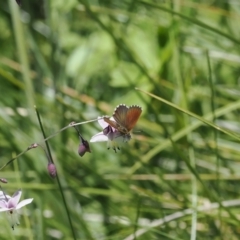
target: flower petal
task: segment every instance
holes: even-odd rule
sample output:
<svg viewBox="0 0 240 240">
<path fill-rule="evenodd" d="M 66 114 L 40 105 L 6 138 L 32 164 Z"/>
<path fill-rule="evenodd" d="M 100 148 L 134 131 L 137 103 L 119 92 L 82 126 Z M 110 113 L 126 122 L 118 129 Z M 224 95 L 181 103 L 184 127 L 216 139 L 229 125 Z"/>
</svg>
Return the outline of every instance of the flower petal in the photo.
<svg viewBox="0 0 240 240">
<path fill-rule="evenodd" d="M 100 126 L 104 129 L 105 128 L 109 125 L 108 123 L 104 121 L 103 117 L 98 117 L 98 122 Z M 113 117 L 111 117 L 110 120 L 115 121 Z"/>
<path fill-rule="evenodd" d="M 104 121 L 104 120 L 102 117 L 98 117 L 98 122 L 99 124 L 103 129 L 107 127 L 108 125 L 108 123 Z"/>
<path fill-rule="evenodd" d="M 16 191 L 12 197 L 12 198 L 9 199 L 8 203 L 8 207 L 9 209 L 14 208 L 16 207 L 21 197 L 22 192 L 23 191 L 19 190 L 17 191 Z"/>
<path fill-rule="evenodd" d="M 3 200 L 1 201 L 0 202 L 0 208 L 7 208 L 7 202 Z"/>
<path fill-rule="evenodd" d="M 101 133 L 98 133 L 91 138 L 90 141 L 91 142 L 97 142 L 108 141 L 108 137 L 107 136 L 102 133 L 104 132 L 99 132 Z"/>
<path fill-rule="evenodd" d="M 19 216 L 17 211 L 13 210 L 14 211 L 9 212 L 11 211 L 7 212 L 7 217 L 10 224 L 13 230 L 14 230 L 14 227 L 20 224 L 19 221 Z"/>
<path fill-rule="evenodd" d="M 9 209 L 7 208 L 2 208 L 1 207 L 0 212 L 9 211 Z"/>
<path fill-rule="evenodd" d="M 6 201 L 11 198 L 8 194 L 7 196 L 3 191 L 0 191 L 0 202 L 2 200 Z"/>
<path fill-rule="evenodd" d="M 33 200 L 33 198 L 29 199 L 26 199 L 22 201 L 18 204 L 17 205 L 16 209 L 19 209 L 26 205 L 31 203 Z"/>
</svg>

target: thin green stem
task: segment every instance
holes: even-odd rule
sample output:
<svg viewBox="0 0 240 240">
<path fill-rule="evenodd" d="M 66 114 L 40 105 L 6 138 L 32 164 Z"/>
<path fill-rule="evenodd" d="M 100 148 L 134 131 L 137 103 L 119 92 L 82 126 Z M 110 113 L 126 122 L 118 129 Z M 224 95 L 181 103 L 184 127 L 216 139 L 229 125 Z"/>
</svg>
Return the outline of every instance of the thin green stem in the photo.
<svg viewBox="0 0 240 240">
<path fill-rule="evenodd" d="M 204 123 L 207 125 L 208 125 L 219 131 L 224 133 L 239 141 L 240 141 L 240 136 L 237 135 L 222 128 L 205 119 L 202 117 L 178 106 L 162 98 L 150 93 L 140 89 L 136 88 L 136 90 L 140 91 L 162 102 L 184 113 L 195 118 Z"/>
<path fill-rule="evenodd" d="M 210 60 L 209 53 L 210 52 L 206 51 L 207 62 L 208 72 L 208 76 L 211 93 L 211 106 L 213 117 L 213 123 L 217 122 L 216 121 L 215 106 L 214 101 L 215 103 L 215 98 L 214 83 L 212 77 L 212 72 Z M 215 143 L 214 150 L 216 159 L 217 171 L 216 187 L 216 191 L 218 194 L 219 196 L 221 193 L 219 183 L 220 179 L 220 175 L 219 171 L 220 167 L 220 162 L 218 148 L 218 131 L 215 129 L 213 129 L 214 136 L 213 136 Z M 221 232 L 222 219 L 221 214 L 221 209 L 222 211 L 221 205 L 218 212 L 219 221 L 220 219 L 219 226 L 219 231 Z M 221 236 L 222 236 L 222 234 L 218 234 Z M 221 200 L 221 195 L 220 198 Z"/>
<path fill-rule="evenodd" d="M 65 198 L 63 189 L 61 183 L 59 179 L 58 174 L 56 176 L 58 184 L 62 198 L 63 202 L 67 215 L 70 227 L 71 227 L 72 235 L 73 239 L 77 240 L 75 233 L 72 222 L 69 209 L 68 208 L 67 202 Z M 43 126 L 41 120 L 40 115 L 36 107 L 35 107 L 38 120 L 40 126 L 44 139 L 46 139 L 46 137 Z M 47 141 L 45 141 L 48 153 L 48 155 L 50 158 L 52 163 L 53 163 L 53 159 L 52 158 L 50 149 L 49 145 Z"/>
<path fill-rule="evenodd" d="M 188 99 L 186 93 L 187 86 L 185 86 L 185 82 L 182 76 L 181 75 L 181 68 L 182 70 L 181 64 L 177 39 L 173 30 L 172 35 L 173 41 L 175 42 L 174 57 L 174 67 L 175 71 L 174 72 L 176 80 L 178 84 L 178 91 L 174 92 L 177 93 L 177 98 L 175 102 L 180 102 L 181 106 L 183 106 L 186 110 L 188 107 Z M 191 196 L 191 200 L 193 211 L 193 213 L 191 217 L 191 235 L 190 239 L 195 240 L 197 236 L 197 210 L 196 212 L 197 206 L 198 195 L 197 188 L 197 179 L 195 175 L 191 173 L 191 189 L 192 193 Z M 186 137 L 187 137 L 187 141 L 189 146 L 188 150 L 188 154 L 190 162 L 189 163 L 193 169 L 196 169 L 196 165 L 195 158 L 194 148 L 192 144 L 193 141 L 192 132 L 189 132 Z M 189 116 L 184 114 L 183 119 L 185 128 L 186 127 L 190 124 L 191 124 L 191 120 Z M 196 174 L 198 175 L 197 171 Z"/>
<path fill-rule="evenodd" d="M 135 171 L 141 167 L 143 163 L 147 163 L 151 158 L 166 148 L 171 145 L 171 143 L 170 139 L 168 139 L 160 143 L 155 147 L 153 148 L 146 154 L 142 157 L 141 162 L 137 162 L 129 169 L 128 174 L 130 175 L 134 173 Z M 191 123 L 191 125 L 181 129 L 172 136 L 173 141 L 177 141 L 185 136 L 190 132 L 196 129 L 204 124 L 205 122 L 200 120 L 195 122 Z M 240 108 L 240 100 L 239 100 L 235 102 L 232 102 L 229 104 L 220 108 L 215 111 L 216 117 L 219 117 L 223 115 L 233 111 Z M 212 113 L 209 113 L 204 116 L 204 120 L 208 120 L 208 121 L 212 120 L 213 116 Z M 136 90 L 138 90 L 144 93 L 146 92 L 139 89 Z"/>
<path fill-rule="evenodd" d="M 202 185 L 204 189 L 208 196 L 210 196 L 216 201 L 220 204 L 221 208 L 222 206 L 222 205 L 215 191 L 211 191 L 207 188 L 195 169 L 190 163 L 188 160 L 188 159 L 179 149 L 176 145 L 172 138 L 169 138 L 169 140 L 177 153 L 185 163 L 186 164 L 188 168 L 196 178 Z M 136 89 L 154 98 L 183 112 L 187 114 L 196 118 L 202 122 L 213 127 L 218 130 L 223 132 L 231 136 L 233 135 L 233 137 L 239 139 L 236 135 L 232 134 L 229 133 L 229 132 L 218 127 L 212 123 L 197 115 L 192 113 L 189 111 L 181 108 L 171 103 L 166 100 L 159 97 L 155 95 L 139 89 Z M 239 222 L 239 221 L 227 208 L 226 210 L 231 217 L 233 219 L 237 222 Z"/>
<path fill-rule="evenodd" d="M 41 146 L 42 143 L 46 142 L 50 139 L 57 135 L 61 132 L 71 127 L 78 126 L 76 125 L 81 125 L 97 121 L 102 118 L 97 118 L 99 119 L 95 119 L 83 122 L 75 123 L 67 126 L 61 129 L 49 136 L 45 138 L 37 143 L 31 144 L 27 149 L 20 153 L 15 157 L 10 160 L 0 168 L 0 170 L 1 170 L 18 158 L 25 153 L 30 150 L 37 147 L 39 145 Z"/>
</svg>

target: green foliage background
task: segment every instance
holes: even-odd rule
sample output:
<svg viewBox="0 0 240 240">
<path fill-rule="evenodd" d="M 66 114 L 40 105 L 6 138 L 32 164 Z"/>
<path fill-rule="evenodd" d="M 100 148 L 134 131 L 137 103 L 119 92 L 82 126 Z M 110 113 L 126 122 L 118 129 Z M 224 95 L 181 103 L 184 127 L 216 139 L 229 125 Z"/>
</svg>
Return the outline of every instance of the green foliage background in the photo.
<svg viewBox="0 0 240 240">
<path fill-rule="evenodd" d="M 81 158 L 77 152 L 79 140 L 75 130 L 71 128 L 61 132 L 48 141 L 57 170 L 60 183 L 67 204 L 66 208 L 56 179 L 51 179 L 47 171 L 47 159 L 43 150 L 39 147 L 26 152 L 1 170 L 1 177 L 8 178 L 8 184 L 2 186 L 4 191 L 11 196 L 20 187 L 23 192 L 22 198 L 34 198 L 34 202 L 21 210 L 21 223 L 13 232 L 3 213 L 0 216 L 0 239 L 140 239 L 239 239 L 240 232 L 239 223 L 239 185 L 240 171 L 239 152 L 240 128 L 239 119 L 240 33 L 239 29 L 240 7 L 238 1 L 165 1 L 161 0 L 151 1 L 125 0 L 121 1 L 51 0 L 29 1 L 23 0 L 21 9 L 14 0 L 0 1 L 0 133 L 1 167 L 36 141 L 44 146 L 42 134 L 35 112 L 36 105 L 42 119 L 45 133 L 48 137 L 73 121 L 82 122 L 104 115 L 110 115 L 119 103 L 142 106 L 143 112 L 130 141 L 117 153 L 106 148 L 106 143 L 91 143 L 92 153 Z M 81 133 L 88 140 L 101 129 L 97 122 L 79 126 Z"/>
</svg>

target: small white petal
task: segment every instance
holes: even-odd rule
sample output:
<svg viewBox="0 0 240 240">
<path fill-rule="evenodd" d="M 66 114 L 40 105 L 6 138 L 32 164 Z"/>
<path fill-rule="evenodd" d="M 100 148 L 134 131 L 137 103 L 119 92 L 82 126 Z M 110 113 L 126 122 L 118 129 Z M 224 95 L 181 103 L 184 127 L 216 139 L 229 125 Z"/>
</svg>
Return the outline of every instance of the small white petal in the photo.
<svg viewBox="0 0 240 240">
<path fill-rule="evenodd" d="M 90 140 L 90 142 L 97 142 L 108 141 L 108 137 L 107 136 L 102 133 L 104 132 L 101 132 L 93 136 Z"/>
<path fill-rule="evenodd" d="M 21 197 L 22 192 L 23 191 L 19 190 L 15 192 L 12 198 L 10 198 L 10 200 L 8 202 L 8 207 L 9 209 L 14 208 L 16 207 Z"/>
<path fill-rule="evenodd" d="M 107 127 L 108 125 L 108 123 L 104 121 L 104 120 L 102 117 L 98 117 L 98 122 L 99 124 L 103 129 Z"/>
<path fill-rule="evenodd" d="M 9 210 L 7 213 L 7 217 L 10 224 L 13 229 L 13 231 L 15 226 L 20 224 L 19 221 L 19 216 L 17 212 L 18 211 L 13 211 L 9 212 Z"/>
<path fill-rule="evenodd" d="M 101 129 L 105 129 L 109 124 L 108 123 L 104 121 L 103 117 L 98 117 L 98 121 L 99 125 L 103 128 Z M 113 117 L 111 117 L 110 120 L 115 121 Z"/>
<path fill-rule="evenodd" d="M 1 200 L 3 201 L 0 201 L 0 208 L 7 208 L 7 202 L 5 200 Z"/>
<path fill-rule="evenodd" d="M 7 208 L 2 208 L 1 207 L 0 212 L 9 211 L 9 209 Z"/>
<path fill-rule="evenodd" d="M 17 200 L 17 198 L 20 199 L 21 197 L 22 192 L 20 188 L 19 190 L 18 190 L 13 194 L 12 198 L 16 198 Z M 18 200 L 18 201 L 19 201 L 20 200 Z"/>
<path fill-rule="evenodd" d="M 0 201 L 5 200 L 3 201 L 7 201 L 12 197 L 8 195 L 4 195 L 1 191 L 0 193 Z"/>
<path fill-rule="evenodd" d="M 33 200 L 33 198 L 29 199 L 26 199 L 22 201 L 17 205 L 16 210 L 17 210 L 28 204 L 30 204 Z"/>
</svg>

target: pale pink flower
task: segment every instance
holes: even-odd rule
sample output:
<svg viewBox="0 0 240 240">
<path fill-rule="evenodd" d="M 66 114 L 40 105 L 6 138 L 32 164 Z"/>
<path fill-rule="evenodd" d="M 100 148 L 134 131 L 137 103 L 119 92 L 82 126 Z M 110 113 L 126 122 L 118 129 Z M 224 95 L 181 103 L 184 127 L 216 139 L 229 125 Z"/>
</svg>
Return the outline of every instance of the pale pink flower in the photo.
<svg viewBox="0 0 240 240">
<path fill-rule="evenodd" d="M 7 212 L 9 220 L 10 220 L 11 227 L 14 229 L 15 225 L 19 225 L 18 213 L 17 209 L 18 210 L 24 206 L 31 203 L 33 200 L 33 198 L 29 199 L 26 199 L 20 202 L 19 201 L 21 197 L 22 192 L 23 191 L 19 190 L 15 192 L 11 198 L 9 195 L 5 195 L 1 190 L 0 193 L 0 212 Z"/>
</svg>

